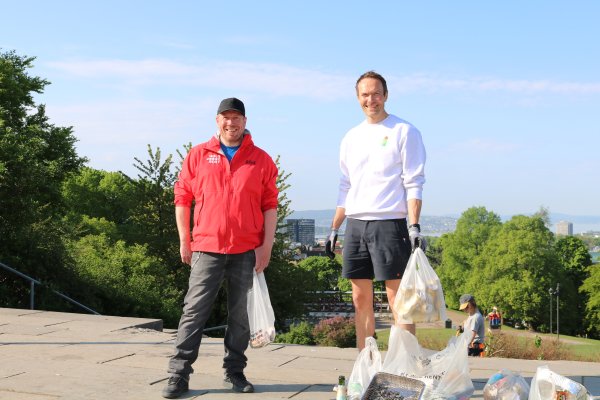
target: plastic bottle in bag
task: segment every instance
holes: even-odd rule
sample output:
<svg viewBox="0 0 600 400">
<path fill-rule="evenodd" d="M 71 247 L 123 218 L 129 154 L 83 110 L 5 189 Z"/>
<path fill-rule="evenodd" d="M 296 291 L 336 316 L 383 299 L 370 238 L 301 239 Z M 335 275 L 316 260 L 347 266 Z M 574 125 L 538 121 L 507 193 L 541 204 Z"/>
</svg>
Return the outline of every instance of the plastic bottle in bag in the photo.
<svg viewBox="0 0 600 400">
<path fill-rule="evenodd" d="M 338 382 L 336 396 L 336 400 L 347 400 L 347 391 L 345 379 L 345 376 L 341 375 L 340 375 L 338 379 Z"/>
</svg>

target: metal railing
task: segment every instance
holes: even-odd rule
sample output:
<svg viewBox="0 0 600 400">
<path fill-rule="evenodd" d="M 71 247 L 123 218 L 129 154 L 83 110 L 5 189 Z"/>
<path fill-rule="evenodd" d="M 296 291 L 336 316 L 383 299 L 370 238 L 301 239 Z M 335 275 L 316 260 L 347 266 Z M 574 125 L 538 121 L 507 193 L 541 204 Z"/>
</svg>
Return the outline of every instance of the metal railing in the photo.
<svg viewBox="0 0 600 400">
<path fill-rule="evenodd" d="M 46 286 L 47 288 L 47 285 L 6 265 L 0 262 L 0 267 L 30 282 L 30 309 L 34 310 L 35 300 L 35 285 Z M 102 315 L 90 308 L 61 293 L 55 290 L 50 288 L 53 293 L 75 305 L 76 305 L 95 315 Z"/>
<path fill-rule="evenodd" d="M 306 311 L 311 312 L 347 313 L 354 313 L 354 307 L 352 301 L 352 291 L 317 291 L 315 292 L 307 292 L 310 298 L 309 302 L 304 304 Z M 387 292 L 374 290 L 373 293 L 373 304 L 374 312 L 379 313 L 389 313 L 391 312 L 387 297 Z"/>
</svg>

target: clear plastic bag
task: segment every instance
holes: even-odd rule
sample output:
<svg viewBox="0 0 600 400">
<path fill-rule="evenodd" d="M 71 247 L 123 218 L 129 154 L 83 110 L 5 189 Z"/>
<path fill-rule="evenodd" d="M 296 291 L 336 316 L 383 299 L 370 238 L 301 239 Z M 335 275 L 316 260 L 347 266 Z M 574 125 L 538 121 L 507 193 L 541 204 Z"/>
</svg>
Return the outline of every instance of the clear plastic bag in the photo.
<svg viewBox="0 0 600 400">
<path fill-rule="evenodd" d="M 502 370 L 489 378 L 483 390 L 484 400 L 528 400 L 530 388 L 528 383 L 520 374 L 507 370 Z"/>
<path fill-rule="evenodd" d="M 552 371 L 546 366 L 541 366 L 537 368 L 536 373 L 532 380 L 530 389 L 529 400 L 553 400 L 557 399 L 572 400 L 591 400 L 592 397 L 584 386 L 572 380 Z"/>
<path fill-rule="evenodd" d="M 396 321 L 399 323 L 433 322 L 446 320 L 446 306 L 442 286 L 439 278 L 429 263 L 425 254 L 420 248 L 416 248 L 412 254 L 409 260 L 398 290 L 393 310 L 396 315 Z"/>
<path fill-rule="evenodd" d="M 441 351 L 437 352 L 422 348 L 419 344 L 416 337 L 409 332 L 393 325 L 390 335 L 388 349 L 382 367 L 382 371 L 397 375 L 420 380 L 426 384 L 422 399 L 426 400 L 441 399 L 455 399 L 468 398 L 474 393 L 474 387 L 470 375 L 467 351 L 470 338 L 464 333 L 458 337 L 451 338 L 446 348 Z"/>
<path fill-rule="evenodd" d="M 258 348 L 263 347 L 274 341 L 276 335 L 275 326 L 275 318 L 273 309 L 271 305 L 270 299 L 264 273 L 257 274 L 254 270 L 253 285 L 252 289 L 248 291 L 247 298 L 247 308 L 250 331 L 250 339 L 249 343 L 252 348 Z"/>
<path fill-rule="evenodd" d="M 360 352 L 355 362 L 350 376 L 348 382 L 348 400 L 360 400 L 376 373 L 381 372 L 382 362 L 381 355 L 378 348 L 376 340 L 372 337 L 367 337 L 365 340 L 365 346 Z"/>
</svg>

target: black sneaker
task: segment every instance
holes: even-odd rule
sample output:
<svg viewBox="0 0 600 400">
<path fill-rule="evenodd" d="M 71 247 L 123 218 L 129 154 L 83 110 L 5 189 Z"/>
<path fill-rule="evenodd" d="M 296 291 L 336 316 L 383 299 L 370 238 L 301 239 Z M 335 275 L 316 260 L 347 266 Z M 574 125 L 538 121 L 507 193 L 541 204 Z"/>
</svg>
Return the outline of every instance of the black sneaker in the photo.
<svg viewBox="0 0 600 400">
<path fill-rule="evenodd" d="M 254 386 L 247 380 L 245 376 L 241 371 L 237 373 L 231 373 L 226 375 L 223 382 L 225 387 L 241 393 L 254 393 Z"/>
<path fill-rule="evenodd" d="M 163 398 L 168 398 L 170 399 L 177 398 L 189 390 L 188 383 L 188 379 L 178 376 L 171 376 L 168 381 L 167 386 L 163 389 L 162 394 Z"/>
</svg>

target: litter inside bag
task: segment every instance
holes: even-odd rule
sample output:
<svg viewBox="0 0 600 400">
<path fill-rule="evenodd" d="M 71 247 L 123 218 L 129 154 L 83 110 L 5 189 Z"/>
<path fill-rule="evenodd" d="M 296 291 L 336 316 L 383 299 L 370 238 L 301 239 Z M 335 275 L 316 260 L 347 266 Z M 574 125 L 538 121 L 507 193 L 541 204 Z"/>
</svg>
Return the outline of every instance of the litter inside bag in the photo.
<svg viewBox="0 0 600 400">
<path fill-rule="evenodd" d="M 415 379 L 394 375 L 383 372 L 378 372 L 373 378 L 361 400 L 420 400 L 425 386 L 422 381 Z"/>
<path fill-rule="evenodd" d="M 483 395 L 485 400 L 528 400 L 530 388 L 528 383 L 520 374 L 507 370 L 502 370 L 489 378 L 483 390 Z"/>
<path fill-rule="evenodd" d="M 350 376 L 348 382 L 348 398 L 351 400 L 358 400 L 362 399 L 366 389 L 375 375 L 380 371 L 382 366 L 381 355 L 378 348 L 376 340 L 372 337 L 367 337 L 365 340 L 365 346 L 360 352 L 355 362 Z"/>
<path fill-rule="evenodd" d="M 247 308 L 250 331 L 250 339 L 249 343 L 252 348 L 258 348 L 263 347 L 274 341 L 276 334 L 274 325 L 275 321 L 274 313 L 271 304 L 265 278 L 263 273 L 258 274 L 254 270 L 253 286 L 247 295 Z"/>
<path fill-rule="evenodd" d="M 419 247 L 412 253 L 400 284 L 394 307 L 398 323 L 408 323 L 446 321 L 446 306 L 442 286 L 438 276 L 430 265 L 424 252 Z"/>
<path fill-rule="evenodd" d="M 409 332 L 393 325 L 390 335 L 388 350 L 382 366 L 382 371 L 392 374 L 420 380 L 426 385 L 422 398 L 426 400 L 441 399 L 457 399 L 468 398 L 474 393 L 474 387 L 470 375 L 467 350 L 470 338 L 466 334 L 450 339 L 446 348 L 438 352 L 422 348 L 419 344 L 416 337 Z"/>
<path fill-rule="evenodd" d="M 531 383 L 529 400 L 591 400 L 592 397 L 584 386 L 572 380 L 552 371 L 546 366 L 541 366 L 537 368 L 536 373 Z"/>
</svg>

